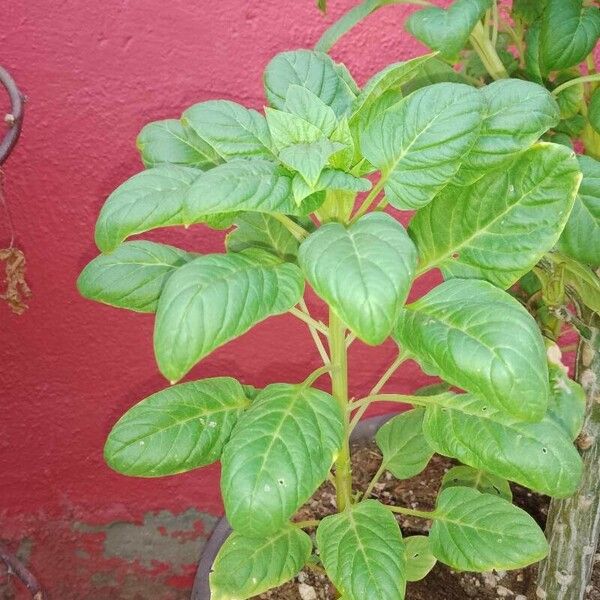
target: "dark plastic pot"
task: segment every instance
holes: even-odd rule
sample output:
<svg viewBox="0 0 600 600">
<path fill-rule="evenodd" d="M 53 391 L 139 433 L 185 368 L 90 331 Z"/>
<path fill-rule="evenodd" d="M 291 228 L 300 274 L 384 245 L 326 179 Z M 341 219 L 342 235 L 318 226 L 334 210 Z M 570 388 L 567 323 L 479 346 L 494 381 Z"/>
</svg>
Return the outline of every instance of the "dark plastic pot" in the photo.
<svg viewBox="0 0 600 600">
<path fill-rule="evenodd" d="M 209 585 L 209 575 L 211 571 L 214 560 L 219 550 L 229 535 L 231 531 L 229 524 L 225 516 L 217 524 L 204 548 L 200 559 L 192 593 L 192 600 L 211 600 L 211 595 Z M 360 422 L 354 430 L 351 437 L 353 443 L 372 440 L 381 425 L 394 416 L 394 413 L 370 418 Z"/>
</svg>

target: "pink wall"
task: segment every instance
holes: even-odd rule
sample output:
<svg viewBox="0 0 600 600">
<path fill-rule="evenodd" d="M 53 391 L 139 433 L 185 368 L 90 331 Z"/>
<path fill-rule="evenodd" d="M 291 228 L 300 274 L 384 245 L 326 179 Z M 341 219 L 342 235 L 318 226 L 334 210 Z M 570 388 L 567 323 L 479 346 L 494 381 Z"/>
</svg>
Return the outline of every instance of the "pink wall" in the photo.
<svg viewBox="0 0 600 600">
<path fill-rule="evenodd" d="M 312 46 L 328 23 L 353 4 L 353 0 L 331 0 L 331 14 L 324 19 L 309 0 L 194 0 L 97 0 L 22 1 L 8 0 L 3 5 L 0 50 L 1 63 L 11 71 L 28 98 L 23 136 L 5 168 L 5 195 L 12 214 L 17 243 L 27 254 L 28 280 L 33 291 L 29 310 L 20 318 L 0 304 L 0 517 L 0 538 L 41 537 L 40 520 L 73 518 L 86 523 L 138 518 L 146 512 L 163 508 L 178 512 L 190 506 L 217 515 L 221 510 L 216 467 L 171 478 L 152 480 L 127 479 L 110 471 L 102 461 L 103 442 L 113 422 L 133 403 L 166 385 L 155 366 L 152 350 L 152 317 L 120 311 L 81 299 L 74 288 L 80 268 L 95 255 L 93 228 L 101 203 L 118 184 L 141 169 L 134 143 L 137 132 L 147 121 L 176 116 L 193 102 L 225 97 L 259 109 L 263 105 L 261 74 L 268 60 L 278 51 Z M 286 315 L 266 323 L 205 359 L 192 373 L 192 378 L 230 374 L 257 386 L 276 380 L 298 381 L 317 365 L 317 357 L 303 324 Z M 387 63 L 408 58 L 419 50 L 399 25 L 410 8 L 391 7 L 374 16 L 336 49 L 335 57 L 347 63 L 360 84 Z M 375 350 L 356 344 L 351 353 L 353 394 L 365 393 L 395 354 L 391 343 Z M 222 250 L 222 234 L 196 226 L 187 231 L 174 230 L 151 237 L 203 252 Z M 394 380 L 396 390 L 409 390 L 418 372 L 413 366 Z M 0 221 L 0 246 L 8 244 L 9 236 L 4 221 Z"/>
</svg>

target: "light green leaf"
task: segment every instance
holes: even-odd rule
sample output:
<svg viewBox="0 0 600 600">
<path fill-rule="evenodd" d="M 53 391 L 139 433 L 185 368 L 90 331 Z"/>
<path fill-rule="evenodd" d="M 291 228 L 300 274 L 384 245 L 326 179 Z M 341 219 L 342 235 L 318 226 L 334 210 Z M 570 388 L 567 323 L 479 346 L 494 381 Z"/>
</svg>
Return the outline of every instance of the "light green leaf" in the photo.
<svg viewBox="0 0 600 600">
<path fill-rule="evenodd" d="M 312 143 L 306 144 L 296 144 L 285 147 L 279 152 L 279 157 L 283 164 L 299 173 L 304 179 L 309 186 L 315 186 L 320 176 L 330 157 L 344 147 L 341 143 L 333 142 L 326 139 L 322 139 Z"/>
<path fill-rule="evenodd" d="M 404 84 L 421 74 L 424 66 L 435 57 L 435 54 L 429 54 L 403 62 L 392 64 L 376 74 L 367 82 L 354 103 L 352 107 L 352 119 L 358 118 L 363 112 L 368 111 L 371 106 L 384 94 L 390 91 L 394 91 L 399 92 Z"/>
<path fill-rule="evenodd" d="M 564 366 L 549 362 L 551 393 L 548 415 L 563 428 L 571 440 L 575 440 L 583 429 L 586 407 L 586 398 L 585 393 L 581 385 L 569 377 Z"/>
<path fill-rule="evenodd" d="M 341 71 L 327 54 L 310 50 L 298 50 L 281 53 L 274 57 L 268 65 L 264 75 L 265 92 L 270 105 L 279 109 L 284 109 L 288 90 L 291 85 L 299 85 L 306 88 L 315 94 L 339 116 L 346 114 L 355 98 L 354 94 L 345 72 Z"/>
<path fill-rule="evenodd" d="M 329 577 L 341 595 L 349 600 L 364 600 L 368 598 L 377 598 L 377 600 L 403 600 L 405 596 L 406 572 L 406 559 L 404 545 L 399 527 L 392 513 L 381 504 L 373 499 L 349 506 L 344 512 L 329 516 L 322 520 L 317 530 L 317 544 L 323 564 Z"/>
<path fill-rule="evenodd" d="M 299 243 L 286 227 L 273 217 L 264 213 L 252 213 L 248 212 L 238 217 L 235 222 L 236 228 L 226 236 L 226 247 L 229 252 L 241 252 L 250 248 L 259 248 L 265 250 L 286 261 L 294 261 L 298 251 Z"/>
<path fill-rule="evenodd" d="M 197 362 L 221 345 L 239 336 L 267 317 L 285 312 L 299 301 L 302 295 L 304 284 L 299 268 L 290 263 L 283 263 L 271 254 L 259 250 L 235 254 L 202 256 L 186 264 L 170 277 L 161 295 L 158 306 L 154 335 L 154 348 L 159 369 L 169 380 L 176 381 L 185 375 Z"/>
<path fill-rule="evenodd" d="M 309 499 L 326 477 L 341 447 L 344 429 L 342 411 L 331 395 L 322 391 L 300 385 L 276 384 L 267 387 L 258 394 L 251 407 L 238 422 L 223 454 L 221 486 L 227 517 L 233 529 L 250 536 L 259 537 L 277 532 L 304 502 Z"/>
<path fill-rule="evenodd" d="M 404 539 L 407 560 L 406 569 L 406 578 L 408 582 L 415 582 L 424 579 L 428 573 L 432 570 L 437 561 L 431 550 L 429 540 L 427 536 L 411 536 Z"/>
<path fill-rule="evenodd" d="M 77 287 L 84 297 L 111 305 L 141 312 L 155 312 L 158 299 L 166 281 L 176 269 L 190 261 L 194 256 L 175 247 L 144 241 L 122 243 L 112 254 L 98 256 L 85 267 L 77 281 Z"/>
<path fill-rule="evenodd" d="M 450 185 L 446 187 L 431 204 L 419 211 L 411 222 L 409 230 L 419 250 L 420 260 L 420 273 L 438 266 L 446 278 L 457 277 L 485 279 L 507 289 L 535 265 L 555 244 L 569 216 L 582 177 L 573 151 L 563 146 L 541 142 L 517 157 L 506 170 L 491 172 L 469 186 Z"/>
<path fill-rule="evenodd" d="M 400 313 L 394 339 L 413 355 L 427 371 L 437 374 L 450 383 L 468 391 L 482 395 L 493 405 L 516 417 L 527 420 L 540 420 L 547 410 L 549 393 L 548 373 L 545 346 L 535 320 L 519 302 L 507 293 L 484 281 L 452 279 L 443 283 L 415 302 L 405 307 Z"/>
<path fill-rule="evenodd" d="M 368 179 L 355 177 L 342 171 L 326 168 L 321 173 L 317 181 L 313 186 L 309 186 L 301 175 L 297 174 L 293 179 L 292 188 L 295 200 L 299 202 L 311 194 L 323 190 L 338 190 L 354 192 L 365 192 L 371 190 L 372 184 Z"/>
<path fill-rule="evenodd" d="M 418 408 L 397 415 L 383 425 L 378 431 L 375 438 L 377 444 L 383 455 L 382 467 L 389 471 L 398 479 L 408 479 L 420 473 L 424 470 L 434 453 L 424 436 L 422 430 L 422 426 L 425 410 Z"/>
<path fill-rule="evenodd" d="M 412 14 L 406 22 L 406 29 L 418 39 L 432 49 L 440 51 L 441 55 L 448 59 L 455 59 L 460 51 L 465 47 L 471 33 L 478 21 L 482 19 L 486 11 L 492 6 L 492 0 L 455 0 L 447 10 L 436 7 L 426 8 Z"/>
<path fill-rule="evenodd" d="M 238 532 L 231 533 L 220 549 L 214 562 L 210 576 L 211 600 L 245 600 L 285 583 L 296 575 L 310 558 L 312 542 L 309 536 L 297 527 L 288 524 L 271 536 L 264 538 L 248 537 Z"/>
<path fill-rule="evenodd" d="M 224 161 L 237 157 L 257 156 L 261 157 L 272 158 L 270 134 L 264 116 L 255 111 L 248 109 L 234 102 L 223 100 L 211 100 L 194 105 L 183 113 L 182 120 L 188 126 L 203 140 L 213 148 L 215 153 Z"/>
<path fill-rule="evenodd" d="M 553 262 L 555 266 L 562 270 L 562 277 L 565 288 L 571 298 L 575 299 L 595 312 L 600 314 L 600 280 L 598 276 L 591 268 L 568 257 L 556 253 L 552 253 L 546 256 Z"/>
<path fill-rule="evenodd" d="M 105 459 L 111 468 L 126 475 L 141 477 L 156 477 L 185 472 L 212 463 L 219 459 L 236 421 L 250 403 L 241 386 L 234 378 L 220 377 L 186 383 L 170 387 L 152 395 L 138 403 L 123 415 L 113 428 L 107 439 L 104 452 Z"/>
<path fill-rule="evenodd" d="M 343 145 L 343 149 L 335 153 L 329 161 L 331 166 L 336 169 L 345 170 L 349 170 L 354 163 L 356 146 L 347 118 L 345 117 L 339 120 L 338 124 L 330 137 L 331 141 L 338 142 Z"/>
<path fill-rule="evenodd" d="M 381 170 L 385 183 L 386 197 L 393 206 L 402 209 L 412 209 L 424 206 L 454 177 L 460 166 L 462 158 L 472 146 L 478 136 L 485 105 L 482 95 L 474 88 L 462 84 L 440 83 L 421 89 L 389 108 L 368 127 L 361 138 L 361 148 L 368 161 Z"/>
<path fill-rule="evenodd" d="M 558 247 L 563 254 L 594 267 L 600 266 L 600 163 L 592 158 L 582 155 L 578 158 L 583 177 L 573 208 L 558 243 Z"/>
<path fill-rule="evenodd" d="M 279 150 L 297 144 L 307 144 L 326 139 L 321 129 L 298 115 L 267 107 L 265 110 L 266 118 L 275 147 Z"/>
<path fill-rule="evenodd" d="M 540 43 L 540 63 L 544 72 L 566 69 L 579 64 L 592 52 L 600 35 L 600 7 L 584 6 L 583 0 L 548 0 L 541 19 Z"/>
<path fill-rule="evenodd" d="M 136 144 L 145 166 L 150 167 L 165 163 L 194 167 L 204 170 L 217 165 L 222 161 L 212 148 L 192 132 L 186 129 L 178 119 L 168 119 L 149 123 L 143 128 L 137 138 Z"/>
<path fill-rule="evenodd" d="M 474 395 L 464 394 L 460 395 L 446 394 L 432 398 L 426 412 L 423 429 L 429 443 L 437 453 L 454 458 L 470 466 L 519 483 L 536 491 L 555 497 L 566 497 L 574 493 L 579 485 L 582 469 L 581 458 L 562 427 L 547 415 L 540 422 L 525 422 L 498 409 L 485 399 Z"/>
<path fill-rule="evenodd" d="M 487 493 L 504 499 L 508 501 L 512 501 L 512 491 L 510 485 L 506 479 L 492 474 L 480 469 L 476 469 L 468 466 L 461 465 L 452 468 L 443 476 L 441 489 L 445 489 L 449 487 L 466 487 L 473 488 L 482 493 Z"/>
<path fill-rule="evenodd" d="M 336 115 L 332 108 L 323 102 L 320 97 L 306 88 L 295 84 L 289 86 L 286 97 L 285 104 L 285 111 L 299 117 L 318 128 L 325 137 L 330 137 L 337 125 L 337 120 Z"/>
<path fill-rule="evenodd" d="M 530 515 L 503 499 L 469 488 L 453 487 L 442 491 L 438 498 L 434 521 L 429 537 L 432 550 L 437 559 L 457 570 L 481 572 L 504 569 L 517 569 L 534 563 L 544 558 L 548 551 L 548 545 L 542 531 Z"/>
<path fill-rule="evenodd" d="M 339 223 L 330 223 L 320 228 L 301 244 L 299 255 L 299 263 L 312 287 L 323 298 L 358 337 L 370 344 L 380 344 L 390 334 L 410 288 L 417 258 L 414 247 L 402 226 L 389 215 L 379 212 L 364 216 L 347 229 Z"/>
</svg>

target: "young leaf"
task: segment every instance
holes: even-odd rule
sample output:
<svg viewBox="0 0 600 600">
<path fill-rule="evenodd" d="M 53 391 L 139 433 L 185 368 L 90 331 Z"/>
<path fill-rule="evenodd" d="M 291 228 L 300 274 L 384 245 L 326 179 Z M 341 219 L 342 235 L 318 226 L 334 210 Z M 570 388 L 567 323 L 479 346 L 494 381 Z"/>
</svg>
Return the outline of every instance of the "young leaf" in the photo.
<svg viewBox="0 0 600 600">
<path fill-rule="evenodd" d="M 424 470 L 434 453 L 423 434 L 422 427 L 425 410 L 418 408 L 400 414 L 394 417 L 382 426 L 378 431 L 375 438 L 377 444 L 383 455 L 382 466 L 389 471 L 398 479 L 408 479 L 420 473 Z"/>
<path fill-rule="evenodd" d="M 286 227 L 269 214 L 248 212 L 241 215 L 235 221 L 236 228 L 226 236 L 226 247 L 229 252 L 241 252 L 250 248 L 259 248 L 265 250 L 286 261 L 294 261 L 298 251 L 299 243 Z"/>
<path fill-rule="evenodd" d="M 531 24 L 539 19 L 545 7 L 546 0 L 513 0 L 512 5 L 512 13 L 514 17 L 519 19 L 527 24 Z"/>
<path fill-rule="evenodd" d="M 454 177 L 460 166 L 462 158 L 472 146 L 478 136 L 485 105 L 482 95 L 475 89 L 465 85 L 449 83 L 440 83 L 421 89 L 389 108 L 368 127 L 361 137 L 361 148 L 368 161 L 382 171 L 387 199 L 395 207 L 401 209 L 414 209 L 426 205 Z"/>
<path fill-rule="evenodd" d="M 481 572 L 497 569 L 517 569 L 539 561 L 547 555 L 548 547 L 544 534 L 532 517 L 523 510 L 500 498 L 487 494 L 483 494 L 471 488 L 454 487 L 443 490 L 439 496 L 433 525 L 430 532 L 429 539 L 433 553 L 437 559 L 457 570 Z"/>
<path fill-rule="evenodd" d="M 534 421 L 542 418 L 548 406 L 549 388 L 547 363 L 544 342 L 534 319 L 521 304 L 507 293 L 484 281 L 452 279 L 441 284 L 417 301 L 405 307 L 401 312 L 395 333 L 395 339 L 419 361 L 426 370 L 437 374 L 450 383 L 468 391 L 482 395 L 492 404 L 521 419 Z"/>
<path fill-rule="evenodd" d="M 411 285 L 417 258 L 414 246 L 401 225 L 389 215 L 380 212 L 366 215 L 347 229 L 339 223 L 330 223 L 320 228 L 301 244 L 299 255 L 299 263 L 311 285 L 320 296 L 328 302 L 338 315 L 359 338 L 373 345 L 383 342 L 393 329 L 398 313 L 406 298 Z"/>
<path fill-rule="evenodd" d="M 200 360 L 221 345 L 248 331 L 252 326 L 270 316 L 283 313 L 296 304 L 303 294 L 303 279 L 299 268 L 290 263 L 283 263 L 271 254 L 260 250 L 249 250 L 243 253 L 235 254 L 202 256 L 188 263 L 171 276 L 162 292 L 158 306 L 154 335 L 155 354 L 160 371 L 171 381 L 178 381 Z"/>
<path fill-rule="evenodd" d="M 465 47 L 471 33 L 478 21 L 482 19 L 486 12 L 492 6 L 492 0 L 455 0 L 447 10 L 436 7 L 426 8 L 412 14 L 406 22 L 406 29 L 431 49 L 439 50 L 442 56 L 450 60 L 455 59 L 460 51 Z"/>
<path fill-rule="evenodd" d="M 437 561 L 431 550 L 429 540 L 427 536 L 412 536 L 405 538 L 405 551 L 407 560 L 406 567 L 406 580 L 409 582 L 415 582 L 424 579 L 428 573 L 432 570 Z"/>
<path fill-rule="evenodd" d="M 330 157 L 345 146 L 342 144 L 325 139 L 307 144 L 296 144 L 285 147 L 279 153 L 279 158 L 284 165 L 296 171 L 301 175 L 308 185 L 312 187 L 316 186 L 318 180 Z"/>
<path fill-rule="evenodd" d="M 238 422 L 223 454 L 221 486 L 227 517 L 234 529 L 254 538 L 276 533 L 295 512 L 314 492 L 325 479 L 341 446 L 344 431 L 342 410 L 330 395 L 319 390 L 300 385 L 273 384 L 260 392 L 249 409 Z"/>
<path fill-rule="evenodd" d="M 578 158 L 583 177 L 573 209 L 559 240 L 558 247 L 563 254 L 593 267 L 600 267 L 600 163 L 592 158 L 582 155 Z"/>
<path fill-rule="evenodd" d="M 289 87 L 293 85 L 300 85 L 317 95 L 324 103 L 332 108 L 336 115 L 340 116 L 346 113 L 354 100 L 355 96 L 351 86 L 352 82 L 348 81 L 347 74 L 340 70 L 327 54 L 310 50 L 299 50 L 281 53 L 274 57 L 265 69 L 264 80 L 266 95 L 270 105 L 278 109 L 284 109 Z"/>
<path fill-rule="evenodd" d="M 325 137 L 329 138 L 337 126 L 337 120 L 336 115 L 332 108 L 325 103 L 314 93 L 305 87 L 298 85 L 290 85 L 287 92 L 285 103 L 285 111 L 299 117 L 318 128 Z"/>
<path fill-rule="evenodd" d="M 551 362 L 549 365 L 551 392 L 548 415 L 563 428 L 571 440 L 575 440 L 581 432 L 584 422 L 586 407 L 586 400 L 585 393 L 581 385 L 570 378 L 562 365 L 558 365 Z"/>
<path fill-rule="evenodd" d="M 464 394 L 458 395 L 446 394 L 433 397 L 431 403 L 427 408 L 423 426 L 423 430 L 430 445 L 437 453 L 454 458 L 474 468 L 514 481 L 541 493 L 556 497 L 566 497 L 574 493 L 579 485 L 582 469 L 581 458 L 563 429 L 553 418 L 546 416 L 539 422 L 525 422 L 498 409 L 485 399 L 474 395 Z"/>
<path fill-rule="evenodd" d="M 241 386 L 234 378 L 220 377 L 186 383 L 170 387 L 152 395 L 135 405 L 116 423 L 108 437 L 104 452 L 105 459 L 111 468 L 126 475 L 141 477 L 156 477 L 185 472 L 214 462 L 220 458 L 222 450 L 230 435 L 235 422 L 250 403 Z"/>
<path fill-rule="evenodd" d="M 178 119 L 168 119 L 149 123 L 143 128 L 137 138 L 136 143 L 145 167 L 153 167 L 164 163 L 194 167 L 204 170 L 212 168 L 222 161 L 213 148 L 185 128 Z"/>
<path fill-rule="evenodd" d="M 562 70 L 579 64 L 592 52 L 600 35 L 600 7 L 584 6 L 583 0 L 547 0 L 541 19 L 540 43 L 540 59 L 542 70 L 546 73 L 557 70 Z"/>
<path fill-rule="evenodd" d="M 419 250 L 421 272 L 438 266 L 446 277 L 483 278 L 501 287 L 508 288 L 535 265 L 555 244 L 567 220 L 582 177 L 574 153 L 566 147 L 547 143 L 538 143 L 515 159 L 505 171 L 489 173 L 471 185 L 464 186 L 452 185 L 445 188 L 432 203 L 418 212 L 410 224 L 409 230 Z"/>
<path fill-rule="evenodd" d="M 441 489 L 445 489 L 449 487 L 466 487 L 473 488 L 482 493 L 487 493 L 504 499 L 510 502 L 512 501 L 512 491 L 509 482 L 505 479 L 492 474 L 480 469 L 476 469 L 468 466 L 461 465 L 452 468 L 443 476 Z"/>
<path fill-rule="evenodd" d="M 318 191 L 326 190 L 331 191 L 339 190 L 353 192 L 365 192 L 371 190 L 371 183 L 368 179 L 355 177 L 345 172 L 326 168 L 322 172 L 314 185 L 310 186 L 300 174 L 295 175 L 292 184 L 292 189 L 295 200 L 299 202 L 308 196 Z M 354 205 L 354 201 L 352 201 L 352 206 Z M 351 197 L 354 199 L 355 194 Z"/>
<path fill-rule="evenodd" d="M 211 100 L 194 105 L 183 113 L 182 120 L 188 126 L 215 151 L 222 161 L 226 161 L 236 157 L 245 157 L 254 156 L 272 158 L 270 133 L 264 117 L 256 111 L 248 109 L 234 102 L 223 100 Z"/>
<path fill-rule="evenodd" d="M 377 501 L 369 500 L 349 506 L 344 512 L 326 517 L 319 525 L 317 532 L 317 543 L 321 559 L 328 575 L 338 591 L 348 600 L 364 600 L 368 598 L 377 598 L 377 600 L 403 600 L 405 596 L 406 574 L 406 559 L 404 545 L 399 527 L 392 513 Z"/>
<path fill-rule="evenodd" d="M 274 534 L 264 538 L 249 537 L 235 531 L 231 533 L 220 549 L 214 562 L 210 576 L 211 600 L 244 600 L 254 597 L 291 579 L 298 573 L 310 558 L 313 543 L 308 535 L 297 527 L 288 524 Z"/>
<path fill-rule="evenodd" d="M 326 139 L 325 135 L 317 126 L 298 115 L 267 107 L 265 110 L 266 118 L 273 141 L 274 146 L 279 150 L 291 146 L 298 144 L 308 144 Z"/>
<path fill-rule="evenodd" d="M 84 297 L 114 306 L 141 312 L 155 312 L 159 297 L 166 281 L 176 269 L 193 259 L 193 255 L 174 247 L 145 241 L 136 241 L 123 244 L 110 254 L 98 256 L 85 267 L 77 281 L 78 290 Z"/>
</svg>

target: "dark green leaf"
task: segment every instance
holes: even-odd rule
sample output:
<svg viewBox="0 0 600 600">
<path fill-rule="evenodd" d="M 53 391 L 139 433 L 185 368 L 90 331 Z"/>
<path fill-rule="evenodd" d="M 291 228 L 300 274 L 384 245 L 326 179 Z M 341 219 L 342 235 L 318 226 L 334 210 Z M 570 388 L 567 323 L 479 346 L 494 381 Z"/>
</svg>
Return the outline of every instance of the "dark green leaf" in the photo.
<svg viewBox="0 0 600 600">
<path fill-rule="evenodd" d="M 588 119 L 592 127 L 596 133 L 600 133 L 600 87 L 592 94 L 588 108 Z"/>
</svg>

